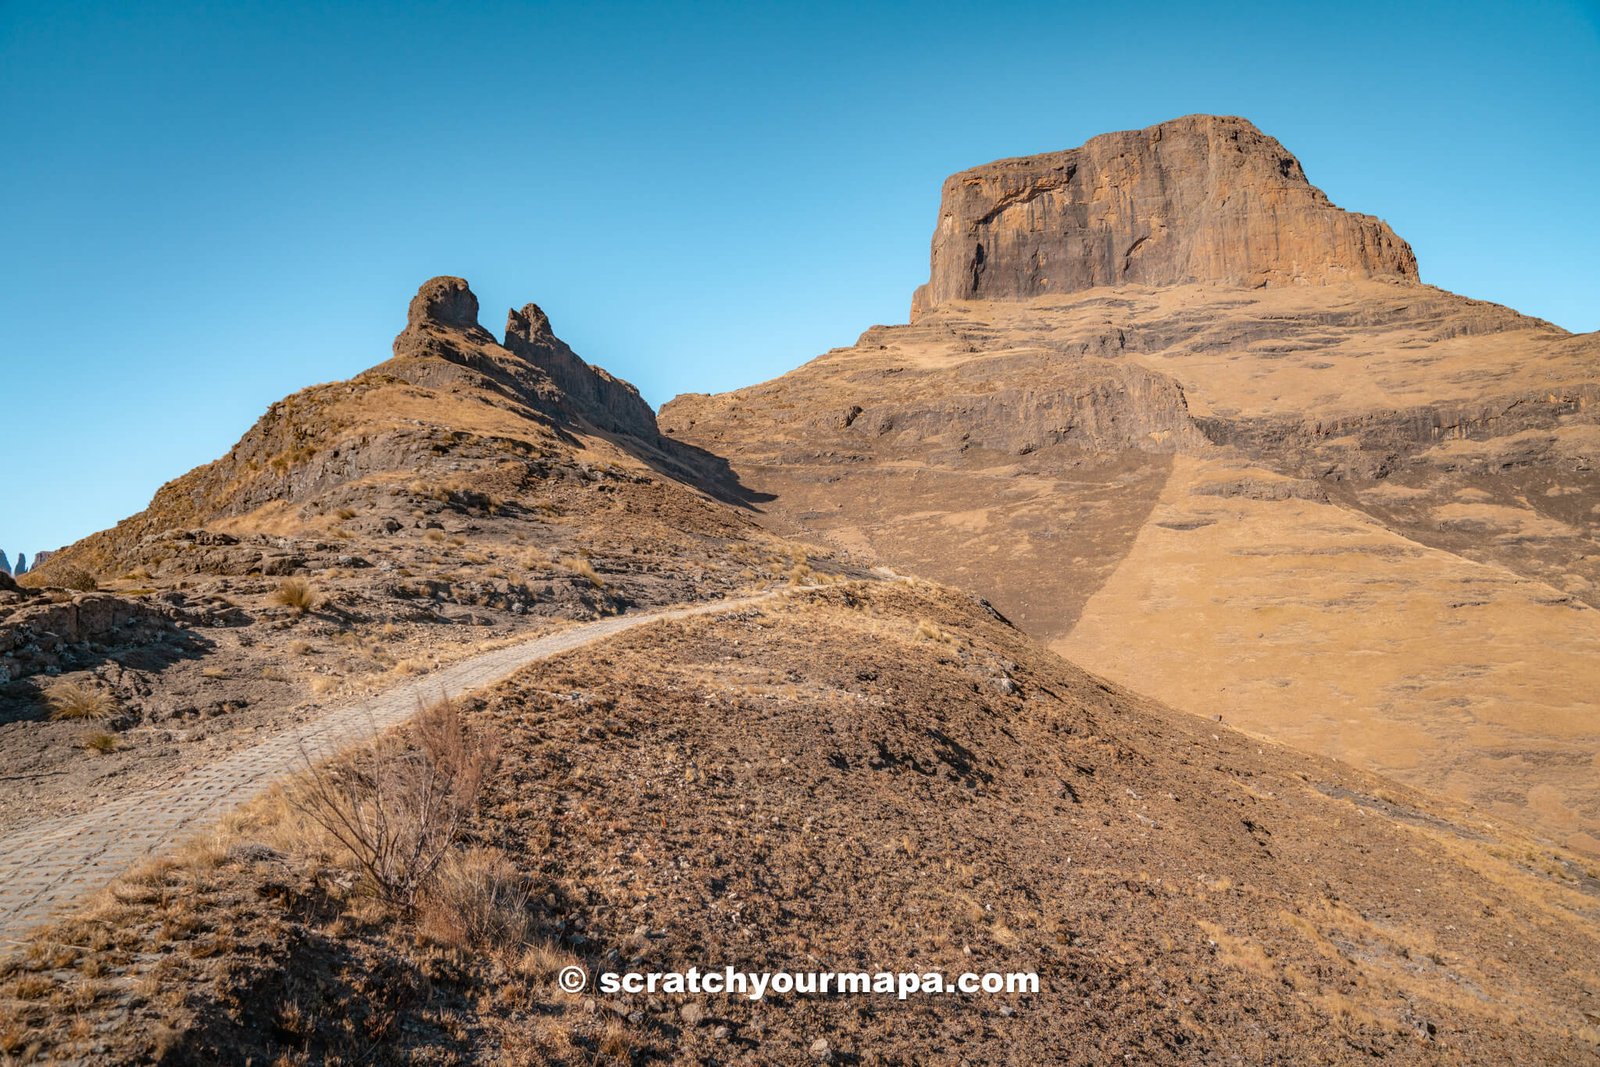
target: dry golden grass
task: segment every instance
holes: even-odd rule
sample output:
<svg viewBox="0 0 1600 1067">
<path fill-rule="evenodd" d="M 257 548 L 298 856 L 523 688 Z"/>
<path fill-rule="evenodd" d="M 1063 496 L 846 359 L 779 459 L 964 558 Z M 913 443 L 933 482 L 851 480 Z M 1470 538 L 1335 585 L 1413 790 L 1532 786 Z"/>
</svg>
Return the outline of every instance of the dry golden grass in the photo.
<svg viewBox="0 0 1600 1067">
<path fill-rule="evenodd" d="M 61 720 L 76 720 L 106 718 L 116 710 L 115 702 L 109 692 L 89 687 L 76 681 L 58 680 L 50 685 L 46 691 L 46 700 L 51 710 L 51 718 Z"/>
<path fill-rule="evenodd" d="M 309 682 L 309 688 L 314 696 L 325 696 L 337 690 L 343 682 L 339 677 L 330 675 L 313 675 Z"/>
<path fill-rule="evenodd" d="M 448 855 L 421 893 L 417 904 L 419 932 L 435 943 L 463 948 L 477 947 L 502 948 L 523 945 L 529 934 L 528 902 L 531 891 L 525 878 L 501 851 L 490 848 L 476 848 Z"/>
<path fill-rule="evenodd" d="M 300 578 L 288 578 L 283 581 L 274 592 L 271 599 L 275 603 L 290 609 L 298 615 L 303 615 L 316 610 L 324 602 L 321 593 L 307 580 Z"/>
<path fill-rule="evenodd" d="M 593 566 L 590 561 L 581 557 L 565 557 L 560 561 L 560 565 L 574 575 L 587 579 L 595 588 L 603 588 L 605 583 Z"/>
<path fill-rule="evenodd" d="M 633 1039 L 620 1019 L 613 1018 L 608 1022 L 597 1046 L 597 1053 L 600 1058 L 620 1062 L 627 1062 L 631 1059 L 633 1047 Z"/>
<path fill-rule="evenodd" d="M 118 746 L 117 738 L 114 734 L 103 731 L 97 731 L 87 734 L 82 740 L 82 748 L 102 754 L 107 754 L 116 750 Z"/>
</svg>

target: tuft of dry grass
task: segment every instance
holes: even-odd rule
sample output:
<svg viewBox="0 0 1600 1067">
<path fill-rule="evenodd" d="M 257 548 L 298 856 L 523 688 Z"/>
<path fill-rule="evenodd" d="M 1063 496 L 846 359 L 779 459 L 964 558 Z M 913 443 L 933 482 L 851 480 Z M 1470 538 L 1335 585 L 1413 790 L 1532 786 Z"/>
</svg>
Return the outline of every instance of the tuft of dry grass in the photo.
<svg viewBox="0 0 1600 1067">
<path fill-rule="evenodd" d="M 314 696 L 324 696 L 338 689 L 341 684 L 341 680 L 338 676 L 326 675 L 315 675 L 310 679 L 309 687 Z"/>
<path fill-rule="evenodd" d="M 607 1024 L 598 1044 L 597 1050 L 599 1057 L 619 1062 L 628 1062 L 632 1057 L 633 1041 L 621 1019 L 612 1018 Z"/>
<path fill-rule="evenodd" d="M 316 610 L 324 602 L 321 593 L 307 580 L 300 578 L 288 578 L 281 583 L 272 595 L 272 602 L 291 609 L 298 615 L 303 615 Z"/>
<path fill-rule="evenodd" d="M 114 734 L 103 731 L 95 731 L 86 735 L 81 742 L 84 749 L 103 754 L 108 754 L 116 750 L 118 746 L 117 738 Z"/>
<path fill-rule="evenodd" d="M 344 507 L 337 510 L 335 514 L 338 519 L 342 521 L 347 521 L 356 517 L 357 513 L 354 509 L 348 507 Z"/>
<path fill-rule="evenodd" d="M 94 689 L 75 681 L 59 680 L 50 685 L 46 691 L 46 700 L 51 710 L 51 718 L 59 720 L 76 720 L 105 718 L 115 711 L 116 705 L 110 694 L 104 690 Z"/>
<path fill-rule="evenodd" d="M 476 848 L 449 854 L 418 899 L 419 930 L 436 943 L 462 948 L 475 947 L 507 948 L 524 944 L 530 931 L 530 917 L 527 908 L 531 893 L 528 883 L 505 854 L 494 848 Z"/>
<path fill-rule="evenodd" d="M 603 588 L 605 583 L 593 566 L 590 561 L 581 557 L 567 557 L 560 560 L 560 565 L 574 575 L 587 579 L 595 588 Z"/>
</svg>

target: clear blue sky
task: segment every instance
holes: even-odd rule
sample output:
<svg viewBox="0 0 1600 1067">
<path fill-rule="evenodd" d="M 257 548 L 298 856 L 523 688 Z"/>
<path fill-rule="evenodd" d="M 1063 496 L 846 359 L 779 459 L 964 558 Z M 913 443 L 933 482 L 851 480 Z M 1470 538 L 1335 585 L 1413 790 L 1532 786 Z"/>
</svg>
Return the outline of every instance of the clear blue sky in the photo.
<svg viewBox="0 0 1600 1067">
<path fill-rule="evenodd" d="M 134 4 L 0 1 L 0 457 L 0 548 L 29 553 L 68 542 L 142 508 L 160 483 L 225 451 L 273 399 L 311 383 L 346 377 L 384 358 L 417 283 L 441 272 L 469 277 L 497 333 L 508 305 L 537 300 L 577 352 L 636 383 L 656 405 L 682 391 L 717 391 L 772 377 L 880 322 L 904 321 L 911 291 L 923 278 L 940 181 L 949 172 L 999 157 L 1072 147 L 1090 136 L 1195 112 L 1241 113 L 1284 142 L 1339 205 L 1383 216 L 1416 247 L 1425 281 L 1536 313 L 1574 331 L 1600 328 L 1600 12 L 1592 3 L 1152 4 L 416 4 Z"/>
</svg>

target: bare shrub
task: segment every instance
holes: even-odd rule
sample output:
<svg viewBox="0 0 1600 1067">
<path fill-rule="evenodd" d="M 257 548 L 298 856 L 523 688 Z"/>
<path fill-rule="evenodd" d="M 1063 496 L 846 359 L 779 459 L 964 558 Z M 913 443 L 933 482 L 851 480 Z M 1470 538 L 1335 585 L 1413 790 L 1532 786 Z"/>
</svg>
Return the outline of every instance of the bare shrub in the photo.
<svg viewBox="0 0 1600 1067">
<path fill-rule="evenodd" d="M 48 584 L 75 591 L 86 592 L 98 590 L 99 585 L 97 576 L 85 568 L 67 565 L 49 568 L 46 578 Z"/>
<path fill-rule="evenodd" d="M 323 598 L 311 583 L 301 578 L 288 578 L 282 582 L 272 595 L 273 602 L 291 609 L 297 614 L 302 615 L 315 610 L 321 605 Z"/>
<path fill-rule="evenodd" d="M 401 909 L 414 910 L 419 891 L 428 884 L 461 836 L 483 786 L 499 764 L 499 749 L 486 734 L 469 728 L 452 702 L 443 701 L 421 711 L 412 723 L 412 747 L 383 750 L 363 760 L 344 761 L 328 766 L 313 766 L 293 801 L 306 815 L 328 832 L 352 857 L 378 896 Z"/>
<path fill-rule="evenodd" d="M 105 718 L 115 710 L 115 703 L 110 694 L 102 690 L 94 689 L 75 681 L 57 680 L 46 689 L 45 694 L 53 719 L 71 720 Z"/>
</svg>

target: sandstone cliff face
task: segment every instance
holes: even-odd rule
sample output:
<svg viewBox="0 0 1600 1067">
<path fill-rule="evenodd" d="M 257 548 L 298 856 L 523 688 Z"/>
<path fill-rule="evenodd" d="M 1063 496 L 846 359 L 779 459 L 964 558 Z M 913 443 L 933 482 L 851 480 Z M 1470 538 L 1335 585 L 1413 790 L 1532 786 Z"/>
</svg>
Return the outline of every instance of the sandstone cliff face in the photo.
<svg viewBox="0 0 1600 1067">
<path fill-rule="evenodd" d="M 953 300 L 1019 300 L 1098 287 L 1137 284 L 1156 286 L 1200 282 L 1250 287 L 1381 277 L 1417 281 L 1417 266 L 1411 248 L 1378 218 L 1342 211 L 1309 182 L 1294 156 L 1243 118 L 1195 115 L 1135 131 L 1105 134 L 1069 151 L 1000 161 L 956 174 L 944 182 L 940 215 L 932 243 L 930 280 L 913 298 L 913 315 Z"/>
</svg>

